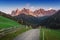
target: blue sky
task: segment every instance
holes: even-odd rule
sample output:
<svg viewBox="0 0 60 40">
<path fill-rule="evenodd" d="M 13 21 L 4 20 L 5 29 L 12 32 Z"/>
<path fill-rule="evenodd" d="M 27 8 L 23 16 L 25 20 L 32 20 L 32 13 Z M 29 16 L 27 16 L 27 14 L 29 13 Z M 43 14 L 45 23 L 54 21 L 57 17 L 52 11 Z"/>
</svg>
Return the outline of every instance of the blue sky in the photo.
<svg viewBox="0 0 60 40">
<path fill-rule="evenodd" d="M 0 0 L 0 11 L 6 12 L 7 13 L 11 13 L 11 11 L 17 9 L 17 8 L 21 9 L 24 8 L 28 8 L 33 10 L 41 8 L 47 9 L 52 8 L 57 10 L 60 9 L 60 0 Z"/>
</svg>

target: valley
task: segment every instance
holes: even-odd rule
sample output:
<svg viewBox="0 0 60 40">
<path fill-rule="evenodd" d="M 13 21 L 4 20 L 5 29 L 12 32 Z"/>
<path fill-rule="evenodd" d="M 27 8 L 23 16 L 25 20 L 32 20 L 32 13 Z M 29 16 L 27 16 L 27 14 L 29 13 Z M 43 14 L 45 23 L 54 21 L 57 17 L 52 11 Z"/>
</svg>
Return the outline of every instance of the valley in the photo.
<svg viewBox="0 0 60 40">
<path fill-rule="evenodd" d="M 0 11 L 0 40 L 60 40 L 59 36 L 60 38 L 60 10 L 56 11 L 51 9 L 52 10 L 47 11 L 48 12 L 48 16 L 45 12 L 46 12 L 45 10 L 44 13 L 42 11 L 44 10 L 42 9 L 37 10 L 37 12 L 35 11 L 34 10 L 33 15 L 34 13 L 38 13 L 39 14 L 35 14 L 35 15 L 35 16 L 30 14 L 29 15 L 30 12 L 26 9 L 24 8 L 22 11 L 17 10 L 12 13 L 11 15 L 9 14 L 3 13 L 5 12 Z M 45 16 L 41 16 L 41 14 L 44 15 Z M 36 16 L 37 15 L 38 15 L 40 16 Z M 17 12 L 19 11 L 19 13 Z M 51 12 L 52 11 L 54 12 Z M 49 12 L 50 12 L 50 13 L 49 14 Z M 50 14 L 51 13 L 53 14 Z M 19 15 L 16 15 L 17 14 Z M 42 12 L 42 13 L 41 13 L 41 12 Z"/>
</svg>

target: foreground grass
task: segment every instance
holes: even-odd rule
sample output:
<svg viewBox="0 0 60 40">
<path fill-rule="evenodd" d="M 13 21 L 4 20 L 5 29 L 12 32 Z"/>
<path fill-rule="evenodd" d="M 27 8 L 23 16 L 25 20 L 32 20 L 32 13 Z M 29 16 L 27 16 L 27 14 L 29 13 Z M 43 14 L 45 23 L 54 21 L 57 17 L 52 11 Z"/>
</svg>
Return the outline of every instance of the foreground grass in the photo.
<svg viewBox="0 0 60 40">
<path fill-rule="evenodd" d="M 30 29 L 31 28 L 27 28 L 27 29 L 24 27 L 19 29 L 15 32 L 10 33 L 5 36 L 1 38 L 0 39 L 1 40 L 12 40 L 18 35 Z"/>
<path fill-rule="evenodd" d="M 40 40 L 43 40 L 43 32 L 41 28 L 40 29 Z"/>
<path fill-rule="evenodd" d="M 45 28 L 41 28 L 40 31 L 40 40 L 43 40 L 43 30 L 44 32 L 44 40 L 60 40 L 60 30 L 56 30 Z"/>
</svg>

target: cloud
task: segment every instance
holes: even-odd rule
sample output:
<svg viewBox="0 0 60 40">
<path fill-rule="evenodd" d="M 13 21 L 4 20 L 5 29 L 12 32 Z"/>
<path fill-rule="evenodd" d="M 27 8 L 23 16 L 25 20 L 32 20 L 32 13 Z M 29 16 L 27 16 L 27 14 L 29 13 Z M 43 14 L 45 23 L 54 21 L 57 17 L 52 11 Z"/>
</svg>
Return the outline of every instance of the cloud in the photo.
<svg viewBox="0 0 60 40">
<path fill-rule="evenodd" d="M 34 9 L 34 6 L 29 7 L 32 9 Z"/>
<path fill-rule="evenodd" d="M 33 6 L 29 3 L 28 2 L 25 6 L 25 8 L 29 9 L 33 11 L 37 8 Z"/>
<path fill-rule="evenodd" d="M 30 6 L 30 10 L 34 11 L 35 9 L 35 7 L 34 6 Z"/>
<path fill-rule="evenodd" d="M 25 8 L 29 8 L 30 6 L 30 4 L 28 2 L 25 6 Z"/>
<path fill-rule="evenodd" d="M 47 9 L 50 10 L 54 8 L 52 8 Z"/>
</svg>

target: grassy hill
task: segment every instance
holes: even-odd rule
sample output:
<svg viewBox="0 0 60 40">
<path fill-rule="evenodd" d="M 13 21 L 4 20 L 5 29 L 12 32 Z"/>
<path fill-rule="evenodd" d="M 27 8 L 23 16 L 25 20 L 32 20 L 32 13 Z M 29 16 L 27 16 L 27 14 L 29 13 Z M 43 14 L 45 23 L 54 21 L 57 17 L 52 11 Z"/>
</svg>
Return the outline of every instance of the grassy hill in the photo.
<svg viewBox="0 0 60 40">
<path fill-rule="evenodd" d="M 16 27 L 21 26 L 20 24 L 10 19 L 6 18 L 2 16 L 0 16 L 0 30 L 2 28 L 6 28 L 16 26 Z"/>
<path fill-rule="evenodd" d="M 20 35 L 22 33 L 30 29 L 30 28 L 27 28 L 24 25 L 22 25 L 15 21 L 5 17 L 6 17 L 0 16 L 0 29 L 4 29 L 4 28 L 10 28 L 10 27 L 18 27 L 18 29 L 14 29 L 14 30 L 8 32 L 8 30 L 6 30 L 6 32 L 2 31 L 2 32 L 4 32 L 4 34 L 6 34 L 6 35 L 2 36 L 2 37 L 0 37 L 0 40 L 13 40 L 17 35 Z M 7 32 L 8 34 L 6 34 Z M 15 31 L 15 32 L 14 32 Z M 1 33 L 1 32 L 0 32 Z M 11 32 L 11 33 L 10 33 Z"/>
</svg>

